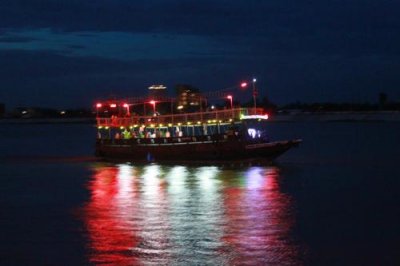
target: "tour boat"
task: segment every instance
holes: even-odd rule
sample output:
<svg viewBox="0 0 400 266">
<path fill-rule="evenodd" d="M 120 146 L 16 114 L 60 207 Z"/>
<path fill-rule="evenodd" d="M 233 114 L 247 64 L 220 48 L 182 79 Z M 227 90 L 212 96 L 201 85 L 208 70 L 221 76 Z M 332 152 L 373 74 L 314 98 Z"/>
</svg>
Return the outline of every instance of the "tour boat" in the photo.
<svg viewBox="0 0 400 266">
<path fill-rule="evenodd" d="M 159 114 L 155 108 L 156 101 L 144 101 L 143 107 L 149 104 L 153 105 L 154 112 L 149 115 L 145 112 L 139 115 L 132 111 L 133 106 L 137 106 L 138 102 L 130 103 L 123 101 L 108 101 L 96 104 L 97 112 L 97 130 L 96 155 L 105 159 L 121 159 L 131 161 L 180 161 L 185 162 L 206 161 L 211 162 L 215 161 L 254 160 L 271 161 L 291 148 L 299 145 L 302 140 L 298 139 L 278 141 L 273 141 L 269 138 L 267 128 L 268 115 L 260 108 L 236 108 L 232 106 L 228 109 L 207 108 L 198 112 L 192 112 L 172 113 L 173 109 L 167 114 Z"/>
</svg>

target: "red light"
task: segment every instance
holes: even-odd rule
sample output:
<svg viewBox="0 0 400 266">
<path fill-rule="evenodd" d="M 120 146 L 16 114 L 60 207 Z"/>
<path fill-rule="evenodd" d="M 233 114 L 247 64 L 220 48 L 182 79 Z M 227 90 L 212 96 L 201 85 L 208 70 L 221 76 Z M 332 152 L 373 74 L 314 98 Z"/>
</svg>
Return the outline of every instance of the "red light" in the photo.
<svg viewBox="0 0 400 266">
<path fill-rule="evenodd" d="M 232 95 L 229 95 L 228 94 L 227 99 L 232 99 Z"/>
<path fill-rule="evenodd" d="M 114 104 L 110 104 L 111 109 L 112 108 L 116 108 L 117 106 L 117 105 L 113 103 Z"/>
<path fill-rule="evenodd" d="M 248 83 L 247 85 L 247 82 L 243 82 L 240 84 L 241 88 L 243 88 L 247 87 Z"/>
<path fill-rule="evenodd" d="M 123 107 L 128 108 L 129 106 L 126 102 L 125 104 L 124 102 Z"/>
<path fill-rule="evenodd" d="M 97 103 L 96 106 L 96 108 L 101 108 L 102 106 L 102 104 L 101 103 Z"/>
<path fill-rule="evenodd" d="M 149 103 L 153 105 L 155 105 L 156 102 L 153 100 L 152 99 Z"/>
</svg>

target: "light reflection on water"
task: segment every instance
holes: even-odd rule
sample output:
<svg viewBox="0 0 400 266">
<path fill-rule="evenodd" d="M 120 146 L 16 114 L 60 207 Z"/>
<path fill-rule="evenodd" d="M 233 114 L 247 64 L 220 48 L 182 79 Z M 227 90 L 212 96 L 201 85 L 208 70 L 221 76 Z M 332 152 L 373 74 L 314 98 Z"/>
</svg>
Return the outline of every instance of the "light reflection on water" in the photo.
<svg viewBox="0 0 400 266">
<path fill-rule="evenodd" d="M 90 261 L 94 263 L 129 264 L 265 264 L 291 265 L 300 263 L 299 253 L 296 246 L 290 236 L 290 232 L 294 219 L 291 199 L 279 189 L 279 169 L 275 167 L 253 167 L 231 170 L 212 166 L 202 167 L 149 165 L 145 166 L 135 166 L 128 164 L 119 165 L 96 165 L 93 169 L 94 174 L 88 186 L 92 196 L 83 209 L 83 218 L 87 229 Z"/>
</svg>

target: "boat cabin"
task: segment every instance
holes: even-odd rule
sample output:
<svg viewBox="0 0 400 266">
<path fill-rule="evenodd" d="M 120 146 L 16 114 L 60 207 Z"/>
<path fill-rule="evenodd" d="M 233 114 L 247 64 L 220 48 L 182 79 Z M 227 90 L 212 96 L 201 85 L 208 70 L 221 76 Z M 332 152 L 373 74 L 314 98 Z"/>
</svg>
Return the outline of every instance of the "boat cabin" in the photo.
<svg viewBox="0 0 400 266">
<path fill-rule="evenodd" d="M 268 115 L 264 113 L 262 108 L 235 108 L 218 110 L 214 108 L 199 112 L 187 113 L 172 113 L 172 107 L 170 114 L 159 114 L 156 110 L 154 101 L 149 102 L 153 107 L 149 115 L 144 109 L 143 114 L 137 114 L 134 110 L 135 103 L 131 104 L 123 102 L 110 101 L 96 104 L 97 119 L 97 138 L 100 140 L 111 140 L 114 142 L 133 139 L 138 143 L 155 143 L 186 142 L 203 140 L 235 139 L 239 139 L 251 142 L 266 142 L 268 138 L 266 133 L 265 122 L 268 119 Z"/>
</svg>

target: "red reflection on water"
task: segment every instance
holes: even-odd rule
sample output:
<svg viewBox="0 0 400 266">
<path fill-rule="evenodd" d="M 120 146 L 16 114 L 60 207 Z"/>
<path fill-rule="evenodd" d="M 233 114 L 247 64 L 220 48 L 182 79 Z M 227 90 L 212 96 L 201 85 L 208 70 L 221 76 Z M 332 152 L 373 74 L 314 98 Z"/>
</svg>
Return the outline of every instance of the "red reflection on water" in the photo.
<svg viewBox="0 0 400 266">
<path fill-rule="evenodd" d="M 125 265 L 132 265 L 139 264 L 143 260 L 142 256 L 146 256 L 146 262 L 168 261 L 164 251 L 167 244 L 168 223 L 166 221 L 166 206 L 168 202 L 165 198 L 165 185 L 159 177 L 159 168 L 153 166 L 145 167 L 145 173 L 141 176 L 137 176 L 133 167 L 128 164 L 108 167 L 97 167 L 88 188 L 91 193 L 91 197 L 84 209 L 84 218 L 89 239 L 89 259 L 91 263 L 100 264 Z M 161 206 L 155 209 L 154 206 Z"/>
<path fill-rule="evenodd" d="M 136 259 L 126 253 L 131 247 L 136 246 L 138 241 L 133 230 L 126 230 L 127 227 L 132 226 L 124 219 L 117 219 L 121 216 L 118 212 L 118 202 L 115 197 L 118 193 L 118 183 L 117 181 L 118 167 L 108 167 L 106 168 L 97 168 L 90 186 L 91 199 L 85 209 L 85 217 L 84 217 L 90 240 L 90 261 L 93 263 L 106 263 L 131 264 L 136 263 Z"/>
<path fill-rule="evenodd" d="M 85 209 L 85 221 L 89 235 L 90 241 L 90 261 L 94 263 L 109 263 L 125 265 L 137 263 L 136 259 L 130 255 L 129 250 L 138 244 L 138 240 L 135 234 L 135 224 L 130 223 L 130 221 L 125 219 L 118 202 L 118 194 L 120 189 L 117 178 L 119 171 L 117 167 L 101 167 L 96 169 L 93 179 L 89 187 L 91 192 L 91 199 Z"/>
<path fill-rule="evenodd" d="M 297 249 L 289 240 L 290 238 L 289 233 L 293 222 L 293 218 L 290 212 L 290 199 L 280 191 L 279 182 L 279 173 L 277 168 L 262 168 L 254 167 L 245 172 L 244 177 L 244 188 L 236 187 L 229 187 L 224 190 L 224 203 L 227 222 L 229 226 L 227 226 L 223 239 L 227 246 L 232 258 L 233 264 L 264 264 L 288 263 L 297 261 Z"/>
<path fill-rule="evenodd" d="M 174 167 L 164 173 L 165 168 L 153 165 L 134 168 L 128 164 L 109 167 L 97 167 L 89 185 L 91 197 L 84 209 L 84 220 L 87 228 L 90 263 L 120 265 L 148 264 L 163 265 L 175 262 L 199 263 L 205 260 L 209 263 L 262 265 L 269 264 L 296 264 L 298 255 L 295 246 L 290 241 L 290 230 L 293 220 L 290 210 L 291 206 L 290 198 L 280 191 L 278 168 L 268 168 L 254 167 L 242 172 L 221 171 L 215 167 L 201 167 L 191 172 L 182 167 Z"/>
</svg>

